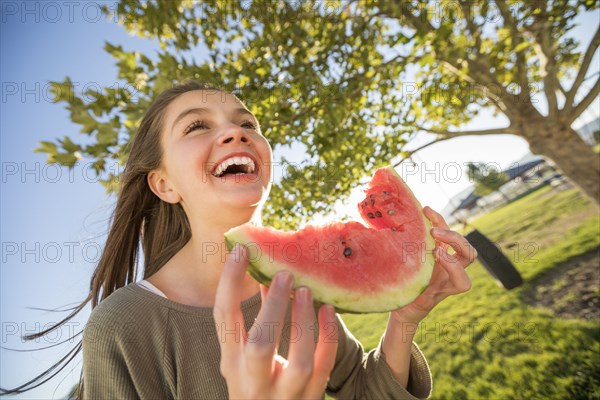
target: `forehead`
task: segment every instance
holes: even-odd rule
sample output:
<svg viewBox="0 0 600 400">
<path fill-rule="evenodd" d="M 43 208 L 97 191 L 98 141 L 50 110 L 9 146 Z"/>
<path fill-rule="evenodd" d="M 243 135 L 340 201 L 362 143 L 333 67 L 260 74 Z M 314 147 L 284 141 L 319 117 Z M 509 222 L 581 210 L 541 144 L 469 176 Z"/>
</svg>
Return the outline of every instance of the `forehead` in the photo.
<svg viewBox="0 0 600 400">
<path fill-rule="evenodd" d="M 193 90 L 185 93 L 179 96 L 172 101 L 167 108 L 166 113 L 166 118 L 167 122 L 172 121 L 183 111 L 192 108 L 204 108 L 216 112 L 222 111 L 226 113 L 229 111 L 237 109 L 241 107 L 246 108 L 237 98 L 230 94 L 225 92 L 214 90 Z"/>
</svg>

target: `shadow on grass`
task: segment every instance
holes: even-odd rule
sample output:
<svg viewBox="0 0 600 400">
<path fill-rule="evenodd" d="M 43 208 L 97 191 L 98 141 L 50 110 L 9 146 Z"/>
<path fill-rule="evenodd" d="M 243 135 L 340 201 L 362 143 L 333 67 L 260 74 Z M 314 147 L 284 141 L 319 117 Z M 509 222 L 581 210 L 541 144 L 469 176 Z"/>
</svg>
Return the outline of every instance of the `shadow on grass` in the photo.
<svg viewBox="0 0 600 400">
<path fill-rule="evenodd" d="M 522 301 L 527 304 L 551 309 L 557 316 L 564 318 L 579 318 L 587 320 L 600 319 L 600 267 L 600 246 L 580 255 L 573 257 L 546 270 L 525 283 L 519 294 Z"/>
</svg>

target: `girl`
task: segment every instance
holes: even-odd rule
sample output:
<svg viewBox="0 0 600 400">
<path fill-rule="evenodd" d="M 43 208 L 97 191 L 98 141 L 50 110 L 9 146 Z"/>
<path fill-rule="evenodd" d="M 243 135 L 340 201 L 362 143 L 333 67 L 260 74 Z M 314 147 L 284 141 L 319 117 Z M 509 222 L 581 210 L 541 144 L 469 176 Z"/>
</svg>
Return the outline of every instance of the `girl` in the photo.
<svg viewBox="0 0 600 400">
<path fill-rule="evenodd" d="M 322 398 L 325 392 L 340 398 L 427 398 L 431 390 L 431 377 L 426 360 L 412 340 L 418 323 L 445 297 L 468 290 L 471 282 L 463 269 L 476 258 L 476 252 L 461 235 L 450 230 L 440 215 L 427 207 L 423 210 L 434 226 L 432 233 L 437 240 L 436 259 L 431 285 L 411 304 L 390 314 L 387 328 L 378 347 L 367 354 L 328 304 L 315 311 L 309 288 L 298 288 L 292 294 L 293 277 L 285 271 L 277 274 L 267 291 L 246 274 L 247 251 L 238 246 L 225 258 L 223 234 L 229 229 L 249 221 L 260 222 L 260 210 L 270 190 L 272 151 L 255 117 L 235 95 L 192 81 L 165 90 L 150 106 L 133 141 L 104 252 L 92 279 L 90 296 L 74 313 L 91 300 L 93 310 L 83 336 L 83 398 L 213 399 L 234 398 Z M 139 241 L 143 248 L 144 281 L 135 283 Z M 215 175 L 222 163 L 238 165 L 230 167 L 239 174 Z M 288 331 L 292 322 L 302 334 L 292 338 Z M 451 256 L 447 252 L 451 246 L 457 254 Z"/>
</svg>

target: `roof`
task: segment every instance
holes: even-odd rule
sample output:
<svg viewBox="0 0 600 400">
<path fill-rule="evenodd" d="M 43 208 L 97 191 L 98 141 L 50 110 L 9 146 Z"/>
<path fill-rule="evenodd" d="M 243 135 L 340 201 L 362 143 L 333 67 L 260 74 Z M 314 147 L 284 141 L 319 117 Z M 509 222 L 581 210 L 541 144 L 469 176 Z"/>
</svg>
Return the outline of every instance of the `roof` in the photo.
<svg viewBox="0 0 600 400">
<path fill-rule="evenodd" d="M 481 197 L 473 193 L 475 192 L 471 192 L 466 198 L 462 200 L 460 204 L 456 207 L 455 211 L 462 209 L 464 209 L 473 204 Z"/>
<path fill-rule="evenodd" d="M 503 173 L 507 174 L 510 180 L 522 175 L 529 170 L 546 161 L 542 158 L 525 163 L 521 164 L 517 163 L 516 166 L 503 171 Z M 467 208 L 476 202 L 481 196 L 476 196 L 472 190 L 467 197 L 460 202 L 460 203 L 452 213 L 453 214 L 458 210 Z"/>
<path fill-rule="evenodd" d="M 533 161 L 522 164 L 517 163 L 517 165 L 504 171 L 503 172 L 508 175 L 509 179 L 514 179 L 515 177 L 523 175 L 525 172 L 538 165 L 542 163 L 546 160 L 542 159 L 538 159 Z"/>
</svg>

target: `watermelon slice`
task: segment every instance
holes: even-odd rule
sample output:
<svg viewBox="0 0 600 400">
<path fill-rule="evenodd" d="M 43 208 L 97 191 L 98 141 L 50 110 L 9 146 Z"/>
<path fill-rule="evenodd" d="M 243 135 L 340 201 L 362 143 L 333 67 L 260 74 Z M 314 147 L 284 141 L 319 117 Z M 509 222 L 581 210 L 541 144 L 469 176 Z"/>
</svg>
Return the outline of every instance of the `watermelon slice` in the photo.
<svg viewBox="0 0 600 400">
<path fill-rule="evenodd" d="M 338 312 L 361 313 L 383 312 L 399 308 L 411 302 L 427 287 L 433 270 L 435 241 L 430 234 L 431 224 L 423 214 L 421 205 L 393 168 L 388 167 L 377 170 L 366 191 L 366 198 L 358 204 L 361 216 L 368 226 L 355 221 L 331 224 L 319 227 L 310 225 L 299 231 L 281 231 L 273 228 L 256 226 L 248 223 L 232 229 L 224 235 L 229 250 L 237 243 L 245 245 L 249 251 L 249 261 L 248 272 L 259 282 L 268 285 L 277 271 L 287 270 L 293 273 L 295 280 L 295 287 L 306 286 L 311 288 L 315 300 L 333 305 Z"/>
</svg>

